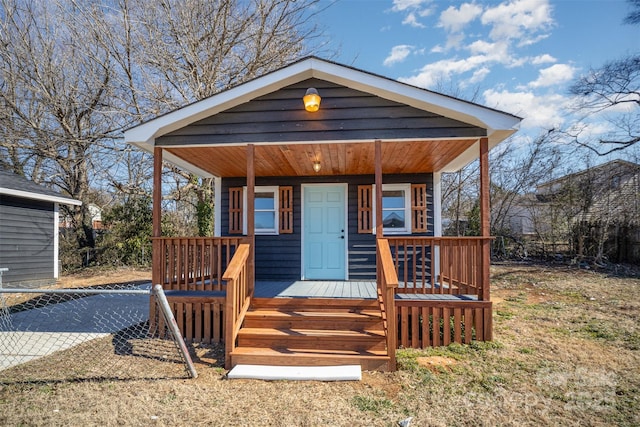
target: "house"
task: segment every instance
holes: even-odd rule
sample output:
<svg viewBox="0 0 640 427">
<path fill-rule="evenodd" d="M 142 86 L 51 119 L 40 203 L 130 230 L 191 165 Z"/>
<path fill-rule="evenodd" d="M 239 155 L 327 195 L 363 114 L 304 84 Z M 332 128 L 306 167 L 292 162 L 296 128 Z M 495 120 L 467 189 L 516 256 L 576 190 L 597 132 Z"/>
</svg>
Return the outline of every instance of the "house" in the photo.
<svg viewBox="0 0 640 427">
<path fill-rule="evenodd" d="M 99 206 L 93 203 L 89 203 L 87 206 L 88 213 L 90 218 L 93 237 L 95 239 L 97 238 L 98 234 L 104 231 L 104 224 L 102 220 L 102 215 L 103 209 Z M 71 215 L 61 216 L 60 219 L 59 226 L 62 232 L 73 229 L 74 227 L 73 221 Z"/>
<path fill-rule="evenodd" d="M 371 369 L 394 369 L 397 346 L 416 347 L 492 339 L 489 274 L 488 151 L 516 131 L 520 119 L 512 115 L 311 56 L 223 92 L 126 130 L 124 140 L 154 154 L 153 282 L 166 288 L 178 322 L 188 340 L 225 340 L 227 364 L 334 364 L 354 362 Z M 201 176 L 215 178 L 215 237 L 165 237 L 160 232 L 161 168 L 164 160 Z M 457 170 L 478 157 L 481 162 L 482 237 L 441 238 L 440 173 Z"/>
<path fill-rule="evenodd" d="M 609 260 L 616 262 L 640 262 L 640 165 L 625 160 L 614 160 L 539 184 L 534 192 L 516 196 L 508 208 L 503 213 L 507 226 L 503 233 L 510 235 L 528 248 L 528 252 L 543 255 L 564 254 L 581 257 L 598 257 L 607 256 Z"/>
<path fill-rule="evenodd" d="M 598 220 L 605 213 L 624 222 L 638 222 L 640 218 L 640 200 L 638 196 L 640 188 L 640 165 L 632 162 L 617 159 L 540 184 L 536 189 L 536 196 L 541 202 L 549 201 L 567 196 L 574 198 L 578 204 L 583 204 L 585 218 L 591 220 Z"/>
<path fill-rule="evenodd" d="M 59 209 L 60 204 L 80 206 L 81 202 L 62 195 L 13 173 L 0 169 L 0 268 L 9 269 L 2 274 L 2 286 L 7 287 L 38 287 L 54 283 L 59 275 L 58 249 Z"/>
<path fill-rule="evenodd" d="M 552 229 L 562 227 L 569 238 L 569 245 L 577 255 L 600 259 L 603 255 L 616 262 L 631 262 L 636 263 L 640 261 L 640 165 L 624 160 L 614 160 L 543 183 L 536 188 L 537 212 L 544 212 L 544 216 L 536 215 L 537 228 L 547 232 Z M 557 217 L 563 220 L 554 223 L 550 220 Z"/>
</svg>

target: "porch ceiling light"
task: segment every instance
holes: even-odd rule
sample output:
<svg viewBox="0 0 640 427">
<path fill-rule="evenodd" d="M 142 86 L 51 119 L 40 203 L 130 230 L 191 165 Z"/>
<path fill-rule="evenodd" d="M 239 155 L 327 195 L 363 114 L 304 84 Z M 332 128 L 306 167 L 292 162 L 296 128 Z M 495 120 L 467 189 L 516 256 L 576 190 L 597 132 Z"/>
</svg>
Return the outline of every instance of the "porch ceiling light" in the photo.
<svg viewBox="0 0 640 427">
<path fill-rule="evenodd" d="M 321 164 L 319 160 L 315 160 L 313 163 L 313 170 L 317 173 L 319 172 L 321 168 Z"/>
<path fill-rule="evenodd" d="M 321 98 L 318 92 L 315 88 L 308 88 L 305 95 L 303 99 L 305 110 L 310 112 L 314 112 L 318 111 L 320 106 Z"/>
</svg>

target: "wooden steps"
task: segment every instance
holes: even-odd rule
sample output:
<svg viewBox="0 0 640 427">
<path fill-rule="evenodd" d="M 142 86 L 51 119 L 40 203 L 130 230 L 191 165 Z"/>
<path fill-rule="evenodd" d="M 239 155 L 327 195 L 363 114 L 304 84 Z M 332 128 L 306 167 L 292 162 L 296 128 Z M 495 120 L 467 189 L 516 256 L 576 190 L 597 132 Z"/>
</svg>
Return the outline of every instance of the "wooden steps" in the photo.
<svg viewBox="0 0 640 427">
<path fill-rule="evenodd" d="M 387 370 L 389 360 L 380 311 L 376 300 L 293 298 L 284 298 L 262 299 L 258 298 L 253 300 L 242 327 L 238 334 L 238 345 L 231 355 L 232 365 L 243 364 L 293 366 L 322 366 L 358 364 L 365 370 Z"/>
</svg>

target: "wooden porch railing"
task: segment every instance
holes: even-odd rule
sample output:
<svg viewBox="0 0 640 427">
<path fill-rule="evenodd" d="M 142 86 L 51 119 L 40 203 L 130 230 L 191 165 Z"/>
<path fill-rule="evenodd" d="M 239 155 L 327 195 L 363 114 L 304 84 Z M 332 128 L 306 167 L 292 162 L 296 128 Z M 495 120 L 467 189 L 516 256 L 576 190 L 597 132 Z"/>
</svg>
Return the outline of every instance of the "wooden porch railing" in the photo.
<svg viewBox="0 0 640 427">
<path fill-rule="evenodd" d="M 489 283 L 484 283 L 483 269 L 489 269 L 488 260 L 483 261 L 482 252 L 483 244 L 492 238 L 474 237 L 385 237 L 389 242 L 395 268 L 398 273 L 399 284 L 398 293 L 474 295 L 480 300 L 489 299 Z"/>
<path fill-rule="evenodd" d="M 251 291 L 250 276 L 248 266 L 248 261 L 250 253 L 250 244 L 241 244 L 237 249 L 222 278 L 226 283 L 225 327 L 225 365 L 227 369 L 231 369 L 231 354 L 235 348 L 238 333 L 241 327 L 246 313 L 249 307 L 251 299 Z"/>
<path fill-rule="evenodd" d="M 219 291 L 224 290 L 222 284 L 222 276 L 237 248 L 242 243 L 246 243 L 246 239 L 233 237 L 161 237 L 152 239 L 154 256 L 152 278 L 154 284 L 161 284 L 164 289 L 183 290 Z"/>
<path fill-rule="evenodd" d="M 424 348 L 432 346 L 446 346 L 454 342 L 462 344 L 470 344 L 473 340 L 480 341 L 492 341 L 492 301 L 446 300 L 401 299 L 396 301 L 396 305 L 398 320 L 398 345 L 407 348 Z"/>
<path fill-rule="evenodd" d="M 395 308 L 395 290 L 398 285 L 398 280 L 390 250 L 388 240 L 384 239 L 377 239 L 377 284 L 378 298 L 382 314 L 387 344 L 387 350 L 390 358 L 389 363 L 389 370 L 396 371 L 397 326 L 397 318 Z"/>
</svg>

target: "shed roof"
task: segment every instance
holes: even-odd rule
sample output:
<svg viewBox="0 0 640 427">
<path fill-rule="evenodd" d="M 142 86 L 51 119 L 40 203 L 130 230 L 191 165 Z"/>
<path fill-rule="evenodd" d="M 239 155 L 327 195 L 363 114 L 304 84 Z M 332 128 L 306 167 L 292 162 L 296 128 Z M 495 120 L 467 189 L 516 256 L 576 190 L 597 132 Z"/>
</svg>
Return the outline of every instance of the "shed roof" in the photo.
<svg viewBox="0 0 640 427">
<path fill-rule="evenodd" d="M 8 171 L 0 169 L 0 195 L 5 195 L 34 200 L 46 201 L 49 202 L 80 206 L 82 202 L 62 195 L 57 192 L 35 183 L 24 177 Z"/>
</svg>

